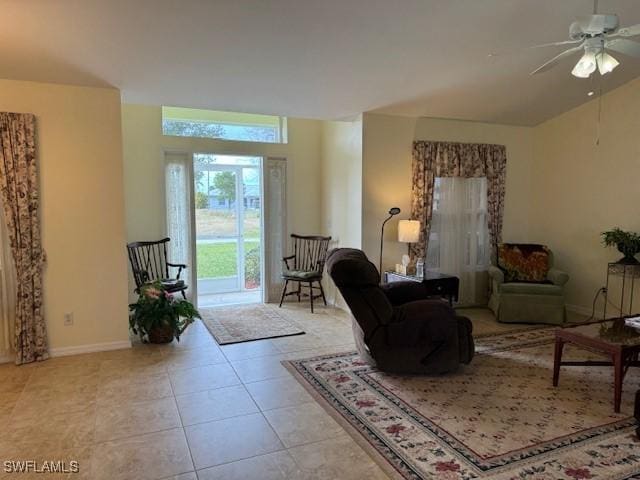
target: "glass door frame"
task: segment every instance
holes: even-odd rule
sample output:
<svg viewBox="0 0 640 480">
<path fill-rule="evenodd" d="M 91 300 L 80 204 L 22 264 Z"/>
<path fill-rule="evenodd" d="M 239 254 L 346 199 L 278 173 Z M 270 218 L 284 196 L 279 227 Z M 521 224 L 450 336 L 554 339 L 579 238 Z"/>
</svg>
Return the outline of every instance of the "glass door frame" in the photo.
<svg viewBox="0 0 640 480">
<path fill-rule="evenodd" d="M 195 181 L 197 169 L 196 164 L 198 155 L 224 156 L 256 158 L 260 160 L 257 165 L 243 164 L 236 165 L 219 163 L 207 165 L 203 171 L 229 171 L 235 174 L 235 186 L 236 244 L 237 288 L 233 290 L 227 290 L 218 293 L 242 292 L 252 290 L 246 288 L 246 278 L 244 220 L 245 216 L 244 207 L 244 188 L 243 173 L 244 169 L 255 169 L 259 178 L 260 206 L 260 234 L 259 238 L 260 252 L 260 282 L 261 300 L 264 301 L 265 291 L 264 285 L 265 275 L 264 271 L 265 265 L 264 236 L 264 181 L 263 177 L 264 159 L 263 155 L 232 153 L 215 153 L 208 151 L 200 151 L 191 153 L 191 170 L 192 196 L 191 203 L 192 231 L 193 283 L 197 285 L 198 281 L 197 260 L 197 228 L 195 214 Z M 196 288 L 194 292 L 194 298 L 204 294 Z"/>
<path fill-rule="evenodd" d="M 230 172 L 234 173 L 235 183 L 235 197 L 233 200 L 235 204 L 235 235 L 223 238 L 235 239 L 236 245 L 236 264 L 237 280 L 236 289 L 231 291 L 245 291 L 245 274 L 244 255 L 245 251 L 244 244 L 244 197 L 243 170 L 246 166 L 241 166 L 218 164 L 213 164 L 206 167 L 203 171 L 214 172 Z M 196 239 L 196 259 L 197 257 L 197 237 Z M 194 173 L 195 171 L 195 157 L 194 159 Z M 197 233 L 197 224 L 196 226 L 196 235 Z M 196 277 L 196 281 L 200 280 Z"/>
</svg>

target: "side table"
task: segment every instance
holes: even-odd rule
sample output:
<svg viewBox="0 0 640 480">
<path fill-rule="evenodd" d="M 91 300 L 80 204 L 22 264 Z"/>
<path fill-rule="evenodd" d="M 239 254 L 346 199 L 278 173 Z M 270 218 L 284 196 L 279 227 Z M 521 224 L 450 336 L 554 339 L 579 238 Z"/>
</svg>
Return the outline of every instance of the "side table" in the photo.
<svg viewBox="0 0 640 480">
<path fill-rule="evenodd" d="M 405 275 L 390 271 L 386 271 L 384 274 L 385 283 L 390 283 L 402 281 L 411 281 L 423 283 L 427 290 L 427 295 L 432 296 L 439 296 L 447 299 L 451 307 L 454 301 L 457 301 L 459 289 L 459 279 L 455 276 L 430 272 L 426 272 L 423 278 L 411 275 Z"/>
</svg>

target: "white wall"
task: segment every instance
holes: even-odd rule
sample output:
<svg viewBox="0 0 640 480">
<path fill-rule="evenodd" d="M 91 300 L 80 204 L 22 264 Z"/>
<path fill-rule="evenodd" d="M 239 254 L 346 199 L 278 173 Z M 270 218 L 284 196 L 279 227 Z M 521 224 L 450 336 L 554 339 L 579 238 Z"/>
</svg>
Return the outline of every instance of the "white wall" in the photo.
<svg viewBox="0 0 640 480">
<path fill-rule="evenodd" d="M 614 249 L 602 247 L 600 233 L 615 227 L 640 232 L 640 133 L 640 80 L 635 80 L 603 96 L 600 132 L 600 144 L 596 146 L 598 107 L 597 99 L 535 127 L 534 162 L 531 190 L 531 239 L 548 245 L 555 251 L 557 266 L 565 270 L 572 276 L 567 286 L 567 303 L 590 315 L 594 293 L 606 282 L 606 263 L 617 260 L 621 255 Z M 615 302 L 619 303 L 620 286 L 617 282 L 610 290 Z M 636 299 L 640 302 L 640 291 L 636 290 Z"/>
<path fill-rule="evenodd" d="M 44 274 L 44 311 L 52 353 L 57 354 L 92 345 L 96 348 L 121 347 L 128 345 L 127 272 L 125 243 L 120 92 L 114 89 L 91 88 L 18 81 L 0 80 L 0 110 L 36 114 L 37 146 L 41 191 L 42 242 L 47 258 Z M 64 312 L 74 312 L 74 326 L 64 326 Z"/>
<path fill-rule="evenodd" d="M 288 144 L 271 144 L 252 142 L 241 142 L 198 138 L 163 136 L 161 106 L 152 106 L 123 104 L 122 109 L 122 123 L 124 154 L 124 167 L 127 241 L 160 239 L 165 235 L 164 226 L 166 212 L 163 193 L 164 183 L 164 149 L 178 151 L 261 156 L 287 157 L 287 209 L 289 233 L 318 234 L 321 230 L 321 172 L 320 167 L 321 121 L 288 118 Z M 134 291 L 131 276 L 129 290 Z"/>
<path fill-rule="evenodd" d="M 322 181 L 321 186 L 322 208 L 321 214 L 322 232 L 332 237 L 332 248 L 342 247 L 361 248 L 362 242 L 362 116 L 352 121 L 331 121 L 323 122 L 322 129 L 321 154 L 322 161 L 321 166 Z M 325 275 L 325 288 L 328 301 L 342 307 L 346 306 L 335 286 Z"/>
<path fill-rule="evenodd" d="M 427 118 L 414 118 L 372 114 L 365 114 L 363 121 L 363 248 L 369 258 L 377 265 L 379 257 L 381 223 L 388 215 L 389 208 L 396 206 L 401 208 L 402 213 L 386 224 L 383 267 L 392 268 L 407 250 L 407 244 L 397 242 L 397 220 L 410 218 L 411 212 L 410 204 L 412 180 L 412 141 L 423 140 L 502 144 L 507 147 L 507 168 L 503 240 L 508 241 L 529 241 L 530 182 L 533 148 L 533 128 Z"/>
</svg>

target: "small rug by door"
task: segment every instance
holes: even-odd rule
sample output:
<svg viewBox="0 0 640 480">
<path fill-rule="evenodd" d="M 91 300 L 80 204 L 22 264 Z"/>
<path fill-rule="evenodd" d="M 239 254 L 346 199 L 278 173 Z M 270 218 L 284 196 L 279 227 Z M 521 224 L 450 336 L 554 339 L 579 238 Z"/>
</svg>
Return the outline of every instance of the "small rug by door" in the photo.
<svg viewBox="0 0 640 480">
<path fill-rule="evenodd" d="M 245 342 L 254 340 L 299 335 L 306 333 L 301 328 L 288 320 L 277 311 L 277 307 L 260 304 L 223 307 L 201 308 L 200 312 L 204 324 L 220 345 Z"/>
<path fill-rule="evenodd" d="M 635 435 L 636 421 L 632 418 L 634 393 L 640 386 L 640 372 L 630 369 L 625 380 L 622 413 L 613 413 L 612 371 L 610 367 L 562 367 L 559 388 L 552 387 L 553 327 L 521 332 L 511 332 L 477 339 L 477 354 L 472 363 L 453 374 L 431 377 L 384 374 L 363 363 L 355 352 L 351 352 L 283 362 L 320 403 L 378 462 L 393 478 L 412 479 L 531 479 L 542 480 L 565 479 L 575 480 L 640 478 L 640 442 Z M 577 359 L 597 358 L 592 354 L 565 345 L 566 355 Z"/>
</svg>

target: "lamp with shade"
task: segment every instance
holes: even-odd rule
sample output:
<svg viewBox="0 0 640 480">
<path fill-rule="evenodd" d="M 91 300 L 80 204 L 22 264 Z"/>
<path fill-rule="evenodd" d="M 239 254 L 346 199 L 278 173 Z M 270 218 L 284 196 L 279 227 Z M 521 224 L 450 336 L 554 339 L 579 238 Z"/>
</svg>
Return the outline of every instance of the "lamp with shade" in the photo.
<svg viewBox="0 0 640 480">
<path fill-rule="evenodd" d="M 398 241 L 404 243 L 408 243 L 408 253 L 410 253 L 410 244 L 419 242 L 420 226 L 420 222 L 416 220 L 400 220 L 398 224 Z"/>
<path fill-rule="evenodd" d="M 420 222 L 415 220 L 400 220 L 398 224 L 398 242 L 407 243 L 408 247 L 407 254 L 402 256 L 402 263 L 396 265 L 396 272 L 398 272 L 406 275 L 410 260 L 410 244 L 419 242 L 420 226 Z"/>
</svg>

